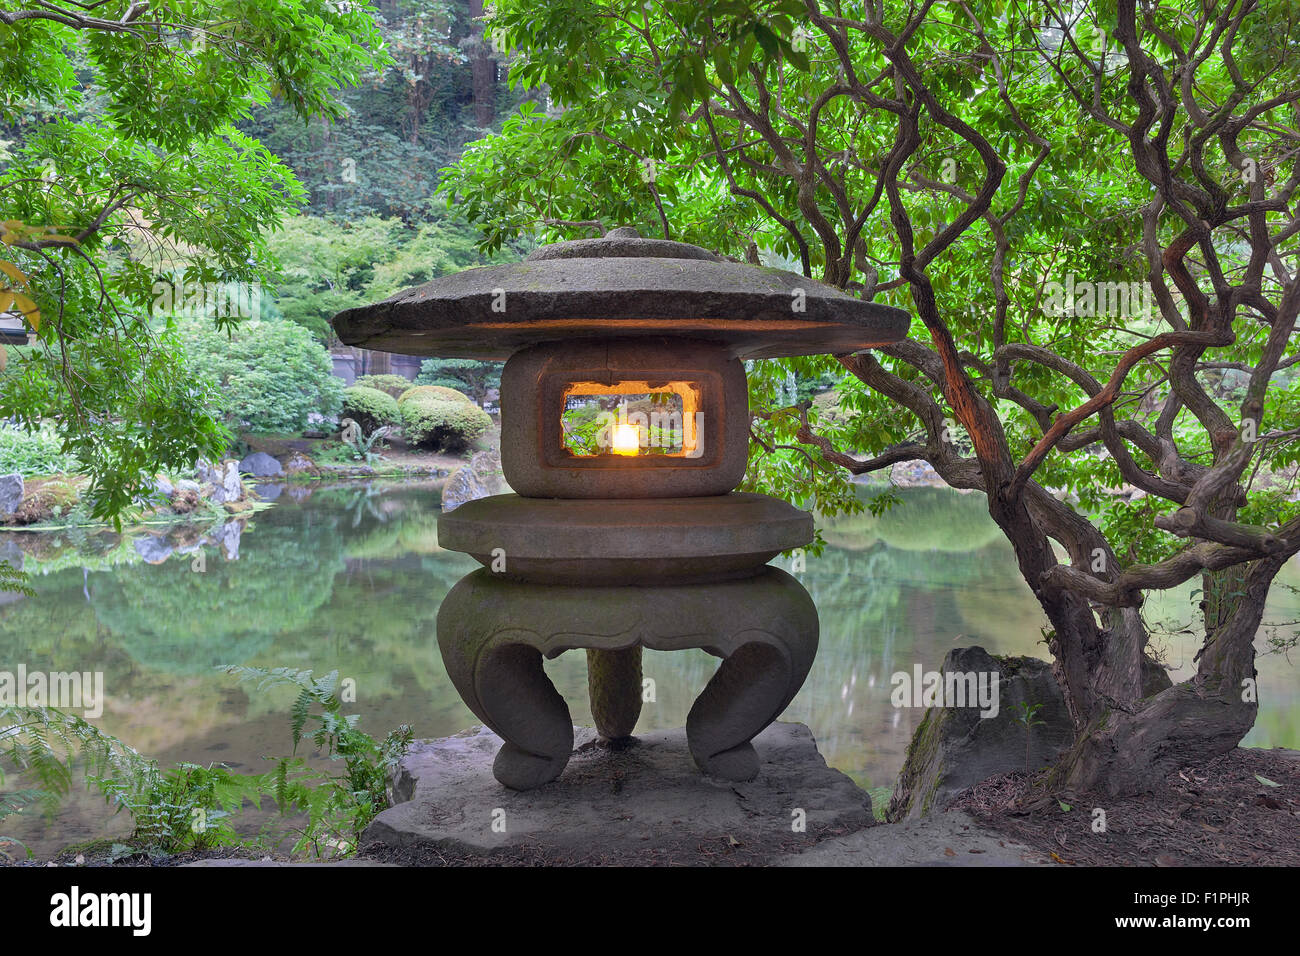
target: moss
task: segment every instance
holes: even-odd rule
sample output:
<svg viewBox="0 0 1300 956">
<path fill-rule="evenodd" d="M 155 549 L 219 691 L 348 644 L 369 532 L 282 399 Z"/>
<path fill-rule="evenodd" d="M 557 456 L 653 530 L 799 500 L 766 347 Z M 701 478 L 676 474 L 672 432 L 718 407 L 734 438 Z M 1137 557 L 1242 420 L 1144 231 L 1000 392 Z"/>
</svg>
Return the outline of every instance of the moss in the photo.
<svg viewBox="0 0 1300 956">
<path fill-rule="evenodd" d="M 919 804 L 921 813 L 929 813 L 943 775 L 943 764 L 938 759 L 938 743 L 948 711 L 938 708 L 928 708 L 909 742 L 904 766 L 899 775 L 896 791 L 908 794 L 907 802 L 895 806 L 892 801 L 888 813 L 890 819 L 897 820 L 906 816 L 911 808 Z M 916 789 L 927 778 L 930 782 L 923 792 Z"/>
<path fill-rule="evenodd" d="M 26 482 L 24 496 L 14 514 L 9 517 L 7 523 L 23 526 L 51 520 L 66 514 L 80 501 L 82 488 L 86 482 L 85 478 L 58 476 L 52 478 L 34 479 Z"/>
</svg>

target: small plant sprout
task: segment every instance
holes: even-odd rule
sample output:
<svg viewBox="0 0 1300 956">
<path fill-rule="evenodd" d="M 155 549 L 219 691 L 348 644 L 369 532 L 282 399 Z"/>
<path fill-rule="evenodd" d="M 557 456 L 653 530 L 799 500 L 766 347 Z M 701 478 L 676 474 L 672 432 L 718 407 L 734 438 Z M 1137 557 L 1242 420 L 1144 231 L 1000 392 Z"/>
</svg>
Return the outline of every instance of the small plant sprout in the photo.
<svg viewBox="0 0 1300 956">
<path fill-rule="evenodd" d="M 1031 704 L 1027 701 L 1022 701 L 1013 707 L 1011 711 L 1014 719 L 1026 728 L 1026 740 L 1025 761 L 1026 771 L 1030 771 L 1030 761 L 1032 737 L 1031 731 L 1034 726 L 1046 725 L 1046 721 L 1038 718 L 1037 714 L 1044 707 L 1041 703 Z"/>
</svg>

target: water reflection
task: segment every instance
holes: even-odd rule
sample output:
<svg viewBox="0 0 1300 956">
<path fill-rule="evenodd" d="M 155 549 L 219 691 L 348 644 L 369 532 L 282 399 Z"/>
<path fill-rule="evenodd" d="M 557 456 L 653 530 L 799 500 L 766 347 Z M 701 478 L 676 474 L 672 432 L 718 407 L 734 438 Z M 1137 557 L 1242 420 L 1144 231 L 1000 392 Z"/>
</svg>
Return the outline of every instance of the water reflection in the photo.
<svg viewBox="0 0 1300 956">
<path fill-rule="evenodd" d="M 0 557 L 13 557 L 19 548 L 38 595 L 0 604 L 0 669 L 104 671 L 107 699 L 100 725 L 162 763 L 220 761 L 252 771 L 268 768 L 262 757 L 287 753 L 288 691 L 263 695 L 212 669 L 223 662 L 339 671 L 356 680 L 362 725 L 377 734 L 406 721 L 423 737 L 450 734 L 476 723 L 447 678 L 435 641 L 435 617 L 445 593 L 477 564 L 470 557 L 437 548 L 435 489 L 407 486 L 393 491 L 353 484 L 337 488 L 287 489 L 275 507 L 250 519 L 231 553 L 229 527 L 153 529 L 151 541 L 75 531 L 0 536 Z M 1039 630 L 1045 621 L 980 498 L 937 488 L 903 491 L 903 504 L 878 518 L 865 514 L 834 522 L 825 533 L 829 548 L 798 572 L 787 558 L 774 563 L 794 573 L 816 600 L 821 624 L 820 650 L 803 688 L 783 716 L 810 725 L 828 762 L 870 787 L 892 783 L 921 712 L 889 706 L 889 675 L 918 665 L 935 670 L 951 647 L 978 643 L 996 654 L 1047 655 Z M 718 663 L 701 651 L 645 652 L 644 674 L 657 682 L 657 701 L 643 705 L 639 730 L 679 727 Z M 1260 658 L 1261 708 L 1248 745 L 1300 747 L 1300 705 L 1295 671 L 1283 658 Z M 107 813 L 98 797 L 79 795 L 47 830 L 38 820 L 0 826 L 43 853 L 98 834 Z M 575 721 L 588 725 L 584 656 L 572 652 L 546 664 L 547 674 L 570 703 Z M 1190 585 L 1150 601 L 1148 619 L 1190 620 Z M 1275 587 L 1265 621 L 1293 621 L 1300 617 L 1300 600 L 1285 587 Z M 1168 643 L 1175 680 L 1189 674 L 1198 638 L 1187 633 Z M 196 545 L 206 539 L 204 570 L 195 570 Z M 1281 583 L 1300 584 L 1294 561 Z"/>
</svg>

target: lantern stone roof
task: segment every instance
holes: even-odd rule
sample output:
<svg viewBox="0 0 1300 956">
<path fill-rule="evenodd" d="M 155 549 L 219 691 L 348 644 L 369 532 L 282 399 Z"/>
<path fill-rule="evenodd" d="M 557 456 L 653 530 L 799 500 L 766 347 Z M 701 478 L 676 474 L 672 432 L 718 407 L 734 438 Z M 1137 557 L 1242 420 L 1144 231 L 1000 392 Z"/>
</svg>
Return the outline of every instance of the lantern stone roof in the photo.
<svg viewBox="0 0 1300 956">
<path fill-rule="evenodd" d="M 345 310 L 333 318 L 334 329 L 345 344 L 375 350 L 427 356 L 505 359 L 519 349 L 544 342 L 597 338 L 678 337 L 721 343 L 740 359 L 850 353 L 896 341 L 906 336 L 910 316 L 903 310 L 854 298 L 842 291 L 793 272 L 732 262 L 698 246 L 666 240 L 645 239 L 626 226 L 599 238 L 562 242 L 538 248 L 522 262 L 464 270 L 401 292 L 380 303 Z"/>
</svg>

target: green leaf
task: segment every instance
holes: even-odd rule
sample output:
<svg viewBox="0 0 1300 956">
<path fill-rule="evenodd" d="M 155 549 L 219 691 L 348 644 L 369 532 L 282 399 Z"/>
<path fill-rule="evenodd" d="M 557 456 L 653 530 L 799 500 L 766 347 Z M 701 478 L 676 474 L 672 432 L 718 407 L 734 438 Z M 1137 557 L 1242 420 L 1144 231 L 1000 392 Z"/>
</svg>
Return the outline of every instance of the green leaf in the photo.
<svg viewBox="0 0 1300 956">
<path fill-rule="evenodd" d="M 731 64 L 727 57 L 727 51 L 721 46 L 715 48 L 712 53 L 713 62 L 716 71 L 720 79 L 724 85 L 734 85 L 734 75 Z"/>
</svg>

